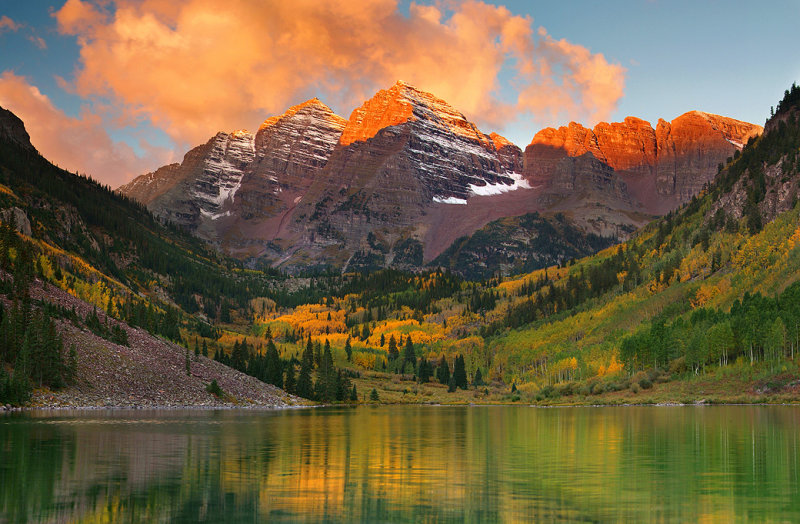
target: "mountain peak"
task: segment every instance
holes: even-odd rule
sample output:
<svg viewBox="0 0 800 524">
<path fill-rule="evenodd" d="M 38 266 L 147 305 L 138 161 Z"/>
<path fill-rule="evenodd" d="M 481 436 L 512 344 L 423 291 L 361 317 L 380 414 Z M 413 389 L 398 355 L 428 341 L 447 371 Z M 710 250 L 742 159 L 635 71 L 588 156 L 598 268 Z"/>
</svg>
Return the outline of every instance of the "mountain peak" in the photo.
<svg viewBox="0 0 800 524">
<path fill-rule="evenodd" d="M 488 146 L 492 141 L 489 137 L 478 130 L 476 126 L 467 120 L 465 116 L 445 101 L 428 92 L 419 89 L 399 79 L 391 88 L 379 91 L 370 99 L 353 111 L 339 143 L 345 146 L 358 141 L 365 141 L 375 136 L 381 129 L 402 124 L 410 121 L 423 120 L 468 139 Z"/>
<path fill-rule="evenodd" d="M 708 125 L 715 131 L 719 132 L 726 140 L 738 149 L 741 150 L 750 138 L 760 136 L 764 130 L 762 126 L 757 125 L 735 119 L 701 111 L 695 110 L 683 114 L 676 118 L 671 123 L 672 126 L 680 125 L 689 126 L 704 122 Z"/>
<path fill-rule="evenodd" d="M 299 113 L 303 114 L 310 113 L 317 113 L 323 118 L 337 122 L 343 127 L 346 121 L 345 119 L 335 114 L 331 108 L 325 104 L 318 98 L 315 97 L 306 101 L 291 107 L 281 115 L 271 117 L 264 121 L 259 128 L 260 131 L 273 126 L 284 119 L 292 118 Z"/>
<path fill-rule="evenodd" d="M 26 149 L 34 149 L 24 125 L 23 121 L 10 111 L 0 107 L 0 139 L 11 141 Z"/>
<path fill-rule="evenodd" d="M 515 144 L 503 136 L 495 132 L 489 133 L 489 137 L 494 144 L 496 149 L 499 150 L 504 147 L 511 146 L 515 146 Z"/>
</svg>

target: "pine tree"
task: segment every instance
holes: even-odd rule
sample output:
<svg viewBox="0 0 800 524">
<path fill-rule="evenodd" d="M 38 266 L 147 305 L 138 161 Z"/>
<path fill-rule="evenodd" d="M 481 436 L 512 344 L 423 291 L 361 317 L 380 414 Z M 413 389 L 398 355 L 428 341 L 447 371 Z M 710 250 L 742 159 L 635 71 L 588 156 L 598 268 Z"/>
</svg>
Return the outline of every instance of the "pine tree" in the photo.
<svg viewBox="0 0 800 524">
<path fill-rule="evenodd" d="M 23 340 L 14 365 L 15 375 L 18 373 L 23 376 L 28 376 L 32 370 L 31 366 L 32 352 L 32 335 L 27 329 L 24 333 Z"/>
<path fill-rule="evenodd" d="M 204 339 L 203 341 L 202 348 L 202 356 L 204 357 L 208 357 L 208 348 L 207 343 Z"/>
<path fill-rule="evenodd" d="M 276 347 L 272 339 L 269 339 L 265 358 L 266 362 L 265 376 L 266 382 L 274 385 L 280 388 L 283 386 L 283 381 L 282 364 Z"/>
<path fill-rule="evenodd" d="M 296 392 L 301 397 L 309 399 L 313 399 L 313 386 L 311 376 L 311 372 L 313 368 L 314 361 L 313 346 L 310 335 L 304 352 L 302 358 L 300 370 L 297 381 Z"/>
<path fill-rule="evenodd" d="M 468 383 L 465 367 L 465 361 L 463 355 L 458 355 L 454 362 L 454 366 L 453 373 L 452 377 L 456 387 L 463 389 L 467 389 Z"/>
<path fill-rule="evenodd" d="M 309 369 L 312 369 L 314 365 L 314 358 L 313 345 L 310 335 L 304 352 L 302 357 L 302 361 L 305 365 L 306 361 L 309 365 Z"/>
<path fill-rule="evenodd" d="M 318 400 L 325 402 L 336 400 L 337 396 L 337 373 L 333 361 L 329 343 L 326 342 L 325 348 L 322 355 L 320 364 L 317 375 L 316 391 Z"/>
<path fill-rule="evenodd" d="M 286 368 L 284 384 L 284 390 L 293 395 L 296 391 L 295 373 L 294 364 L 292 361 L 288 361 L 285 366 Z"/>
<path fill-rule="evenodd" d="M 415 370 L 416 357 L 413 343 L 410 334 L 406 340 L 404 351 L 402 368 L 402 372 L 405 372 L 406 363 L 410 363 L 412 374 Z"/>
<path fill-rule="evenodd" d="M 452 392 L 456 391 L 456 384 L 454 376 L 450 376 L 448 383 L 448 392 Z"/>
<path fill-rule="evenodd" d="M 353 384 L 349 399 L 350 401 L 355 402 L 358 400 L 358 396 L 356 386 L 357 385 Z"/>
<path fill-rule="evenodd" d="M 374 388 L 373 388 L 370 394 L 370 401 L 374 402 L 378 402 L 379 400 L 379 396 L 377 390 Z"/>
<path fill-rule="evenodd" d="M 313 387 L 311 377 L 311 368 L 304 362 L 301 367 L 297 382 L 296 394 L 304 398 L 313 399 Z"/>
<path fill-rule="evenodd" d="M 482 377 L 482 373 L 480 368 L 477 368 L 475 374 L 473 378 L 473 385 L 475 386 L 479 386 L 484 385 L 484 382 Z"/>
<path fill-rule="evenodd" d="M 389 340 L 388 347 L 388 359 L 391 363 L 399 356 L 399 352 L 397 347 L 397 343 L 393 335 L 391 335 Z"/>
<path fill-rule="evenodd" d="M 424 357 L 420 357 L 418 365 L 418 379 L 419 383 L 427 383 L 430 379 L 432 370 L 430 365 L 428 361 Z"/>
<path fill-rule="evenodd" d="M 340 370 L 337 374 L 336 387 L 336 401 L 346 401 L 350 397 L 352 384 L 348 375 Z"/>
<path fill-rule="evenodd" d="M 442 356 L 439 363 L 436 374 L 437 379 L 440 383 L 444 385 L 448 385 L 450 378 L 450 373 L 449 366 L 445 357 Z"/>
<path fill-rule="evenodd" d="M 322 357 L 322 348 L 321 343 L 317 342 L 313 344 L 313 349 L 314 363 L 317 368 L 321 365 Z"/>
<path fill-rule="evenodd" d="M 351 361 L 352 355 L 352 350 L 351 339 L 348 335 L 348 337 L 345 344 L 345 350 L 348 362 L 349 361 Z"/>
</svg>

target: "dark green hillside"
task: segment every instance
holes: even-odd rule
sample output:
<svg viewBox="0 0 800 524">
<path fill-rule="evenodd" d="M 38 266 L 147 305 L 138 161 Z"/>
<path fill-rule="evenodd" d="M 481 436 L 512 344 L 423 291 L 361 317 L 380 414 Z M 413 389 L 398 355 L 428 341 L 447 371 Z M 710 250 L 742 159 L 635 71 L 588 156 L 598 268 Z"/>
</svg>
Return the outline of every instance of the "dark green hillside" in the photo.
<svg viewBox="0 0 800 524">
<path fill-rule="evenodd" d="M 445 267 L 471 280 L 487 279 L 497 274 L 516 275 L 559 264 L 595 253 L 613 244 L 614 240 L 587 233 L 574 225 L 561 213 L 549 218 L 533 212 L 522 216 L 505 218 L 494 221 L 469 236 L 458 239 L 430 264 L 434 266 Z"/>
<path fill-rule="evenodd" d="M 0 193 L 0 208 L 19 207 L 27 214 L 32 226 L 32 236 L 83 260 L 100 273 L 116 280 L 133 291 L 149 293 L 160 287 L 179 307 L 192 314 L 203 306 L 203 312 L 212 319 L 218 316 L 222 296 L 243 304 L 251 297 L 269 294 L 269 282 L 276 276 L 241 270 L 234 262 L 219 255 L 202 241 L 168 224 L 160 224 L 145 207 L 119 194 L 89 178 L 72 174 L 53 165 L 28 144 L 8 139 L 12 132 L 0 133 L 0 183 L 10 190 Z M 6 111 L 2 124 L 7 127 L 22 126 L 21 122 Z M 71 263 L 66 256 L 62 264 Z"/>
</svg>

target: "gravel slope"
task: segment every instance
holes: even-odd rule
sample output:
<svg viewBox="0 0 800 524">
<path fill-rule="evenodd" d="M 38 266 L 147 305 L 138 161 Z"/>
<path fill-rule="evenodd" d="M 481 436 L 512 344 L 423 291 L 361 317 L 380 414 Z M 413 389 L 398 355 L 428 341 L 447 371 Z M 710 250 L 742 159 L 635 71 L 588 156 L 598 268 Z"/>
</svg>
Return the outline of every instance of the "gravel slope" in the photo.
<svg viewBox="0 0 800 524">
<path fill-rule="evenodd" d="M 306 401 L 205 357 L 196 357 L 191 353 L 190 375 L 186 373 L 184 348 L 154 336 L 141 329 L 136 329 L 109 317 L 107 323 L 119 325 L 128 332 L 129 347 L 114 344 L 66 321 L 58 321 L 58 327 L 64 338 L 65 353 L 72 343 L 76 344 L 78 356 L 78 370 L 76 384 L 58 391 L 35 390 L 30 406 L 47 408 L 64 407 L 267 407 L 277 408 L 306 405 Z M 46 300 L 74 310 L 83 318 L 92 310 L 92 306 L 51 285 L 37 282 L 31 288 L 31 298 Z M 208 393 L 205 388 L 215 378 L 225 394 L 222 399 Z M 101 321 L 107 320 L 105 314 L 98 311 Z"/>
</svg>

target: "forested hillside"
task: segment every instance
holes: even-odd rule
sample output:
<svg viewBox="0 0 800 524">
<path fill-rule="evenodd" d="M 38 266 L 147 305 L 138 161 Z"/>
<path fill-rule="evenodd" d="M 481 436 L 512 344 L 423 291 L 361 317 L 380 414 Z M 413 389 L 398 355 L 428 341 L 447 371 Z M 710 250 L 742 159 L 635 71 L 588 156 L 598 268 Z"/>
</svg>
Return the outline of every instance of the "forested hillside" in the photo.
<svg viewBox="0 0 800 524">
<path fill-rule="evenodd" d="M 47 281 L 120 320 L 183 344 L 191 358 L 208 358 L 304 397 L 326 402 L 544 402 L 778 401 L 796 398 L 800 383 L 796 359 L 800 340 L 800 209 L 796 203 L 800 176 L 800 90 L 794 85 L 777 107 L 764 132 L 718 168 L 717 178 L 687 205 L 638 231 L 630 241 L 588 257 L 511 278 L 494 277 L 487 265 L 471 273 L 482 280 L 467 280 L 445 269 L 414 273 L 392 270 L 297 277 L 244 269 L 177 229 L 154 220 L 145 209 L 95 183 L 53 167 L 34 151 L 7 140 L 0 145 L 0 200 L 4 209 L 17 207 L 30 222 L 30 232 L 9 213 L 3 214 L 1 265 L 5 272 L 3 329 L 16 329 L 12 345 L 3 347 L 9 395 L 17 391 L 12 379 L 24 368 L 29 384 L 56 387 L 69 383 L 69 350 L 61 344 L 61 376 L 50 379 L 46 371 L 27 372 L 27 360 L 17 360 L 21 348 L 35 339 L 45 341 L 37 347 L 59 347 L 46 315 L 70 318 L 70 311 L 56 311 L 45 304 L 25 305 L 25 288 L 34 279 Z M 481 250 L 496 254 L 491 264 L 509 264 L 512 257 L 472 237 L 447 253 L 450 262 L 475 263 Z M 561 260 L 580 247 L 570 243 L 569 230 L 529 215 L 523 222 L 552 236 L 564 232 Z M 83 315 L 77 323 L 115 343 L 122 343 L 113 326 Z M 492 226 L 517 235 L 513 242 L 538 241 L 500 221 Z M 55 348 L 34 358 L 44 363 Z"/>
<path fill-rule="evenodd" d="M 305 345 L 330 346 L 335 363 L 347 369 L 360 391 L 374 387 L 391 401 L 501 400 L 622 402 L 713 399 L 755 400 L 792 398 L 800 378 L 795 361 L 799 339 L 800 255 L 797 199 L 800 141 L 797 101 L 798 87 L 791 87 L 761 137 L 752 139 L 744 150 L 719 166 L 717 180 L 689 204 L 644 228 L 629 241 L 588 258 L 509 279 L 469 282 L 439 271 L 413 275 L 391 272 L 346 277 L 317 303 L 289 308 L 276 304 L 251 309 L 249 337 L 256 345 L 265 335 L 276 344 L 281 355 L 299 357 Z M 460 381 L 465 391 L 447 394 L 444 389 L 455 390 L 456 362 L 463 362 L 467 379 Z"/>
</svg>

